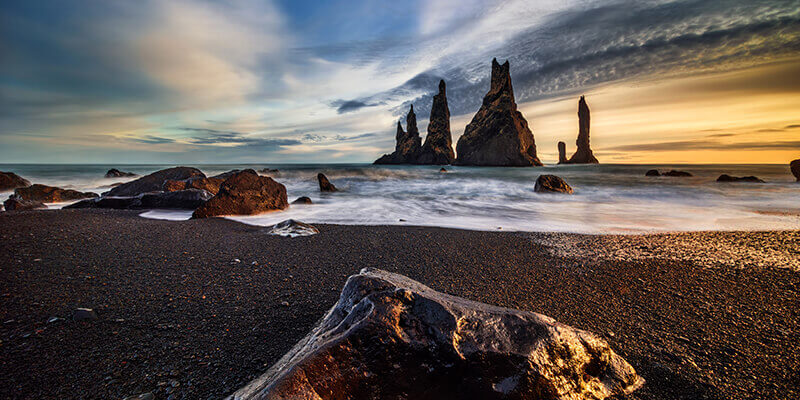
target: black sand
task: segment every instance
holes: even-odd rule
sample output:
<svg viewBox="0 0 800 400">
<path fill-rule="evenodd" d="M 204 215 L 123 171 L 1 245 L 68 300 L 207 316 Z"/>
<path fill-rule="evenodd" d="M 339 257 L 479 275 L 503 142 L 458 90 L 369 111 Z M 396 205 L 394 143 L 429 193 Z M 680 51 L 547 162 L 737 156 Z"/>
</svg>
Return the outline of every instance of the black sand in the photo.
<svg viewBox="0 0 800 400">
<path fill-rule="evenodd" d="M 151 391 L 158 399 L 223 398 L 266 369 L 306 333 L 336 300 L 346 277 L 364 267 L 376 267 L 404 274 L 436 289 L 483 302 L 544 313 L 560 321 L 602 335 L 648 382 L 631 399 L 788 399 L 800 397 L 800 303 L 798 299 L 800 271 L 747 262 L 714 268 L 698 261 L 703 255 L 685 259 L 602 255 L 602 245 L 593 246 L 593 255 L 576 258 L 538 243 L 558 243 L 570 235 L 477 232 L 434 228 L 319 225 L 320 235 L 290 239 L 266 235 L 264 229 L 221 219 L 174 222 L 143 219 L 128 211 L 66 210 L 0 213 L 0 398 L 118 398 Z M 760 240 L 800 249 L 798 231 L 744 234 L 698 233 L 682 235 L 680 240 L 751 241 L 757 259 Z M 598 237 L 600 241 L 631 244 L 673 240 L 663 235 L 635 237 Z M 70 322 L 71 311 L 79 306 L 97 309 L 100 319 L 93 322 Z M 50 316 L 68 320 L 48 323 Z"/>
</svg>

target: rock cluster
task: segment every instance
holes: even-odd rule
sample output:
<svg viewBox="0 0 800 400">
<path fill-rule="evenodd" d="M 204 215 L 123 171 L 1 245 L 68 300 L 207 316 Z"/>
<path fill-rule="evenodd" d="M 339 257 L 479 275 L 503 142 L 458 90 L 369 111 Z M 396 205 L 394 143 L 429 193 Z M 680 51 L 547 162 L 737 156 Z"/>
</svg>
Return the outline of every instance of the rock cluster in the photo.
<svg viewBox="0 0 800 400">
<path fill-rule="evenodd" d="M 74 190 L 55 187 L 39 184 L 35 184 L 22 188 L 17 188 L 14 193 L 19 199 L 37 201 L 47 203 L 56 203 L 98 197 L 97 193 L 87 192 L 82 192 Z"/>
<path fill-rule="evenodd" d="M 761 183 L 766 182 L 755 176 L 736 177 L 725 174 L 721 174 L 717 179 L 716 182 L 744 182 Z"/>
<path fill-rule="evenodd" d="M 601 399 L 629 394 L 645 382 L 626 361 L 614 352 L 606 342 L 595 334 L 567 326 L 541 314 L 492 306 L 437 292 L 404 276 L 374 269 L 365 269 L 348 279 L 337 303 L 314 329 L 267 372 L 233 394 L 230 399 L 448 399 Z"/>
<path fill-rule="evenodd" d="M 560 193 L 573 194 L 573 189 L 561 178 L 554 175 L 540 175 L 537 179 L 534 188 L 534 192 L 547 193 Z"/>
<path fill-rule="evenodd" d="M 12 172 L 4 172 L 0 171 L 0 191 L 7 191 L 19 188 L 30 186 L 31 184 L 29 181 Z"/>
<path fill-rule="evenodd" d="M 568 159 L 564 163 L 569 164 L 595 164 L 599 163 L 595 157 L 590 147 L 589 131 L 590 129 L 590 112 L 584 96 L 581 96 L 578 103 L 579 131 L 576 141 L 577 151 Z M 559 152 L 561 152 L 560 145 L 559 143 Z"/>
<path fill-rule="evenodd" d="M 796 159 L 798 160 L 793 160 L 790 164 L 790 169 L 792 173 L 795 177 L 797 182 L 800 182 L 800 159 Z"/>
<path fill-rule="evenodd" d="M 192 218 L 203 218 L 228 215 L 249 215 L 284 209 L 289 206 L 285 186 L 268 177 L 258 175 L 253 169 L 247 169 L 230 177 L 221 185 L 217 194 L 194 211 Z"/>
</svg>

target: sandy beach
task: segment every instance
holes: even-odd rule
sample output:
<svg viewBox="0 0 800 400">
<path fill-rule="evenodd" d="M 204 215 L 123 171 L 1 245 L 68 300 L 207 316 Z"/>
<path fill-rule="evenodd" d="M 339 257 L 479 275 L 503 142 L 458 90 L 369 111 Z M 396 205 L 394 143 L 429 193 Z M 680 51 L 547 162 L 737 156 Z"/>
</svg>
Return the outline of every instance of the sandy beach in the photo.
<svg viewBox="0 0 800 400">
<path fill-rule="evenodd" d="M 404 274 L 436 289 L 478 301 L 546 314 L 564 323 L 600 334 L 648 381 L 631 399 L 790 399 L 800 394 L 800 352 L 796 347 L 800 277 L 795 267 L 800 240 L 798 231 L 747 233 L 686 233 L 675 235 L 609 236 L 471 231 L 422 227 L 318 225 L 321 233 L 310 237 L 287 238 L 267 235 L 265 229 L 222 219 L 168 221 L 140 218 L 137 211 L 63 210 L 0 213 L 0 276 L 3 281 L 0 334 L 0 392 L 3 398 L 118 398 L 150 392 L 160 399 L 223 398 L 265 370 L 303 336 L 335 301 L 347 277 L 368 266 Z M 89 322 L 72 322 L 72 311 L 80 306 L 96 309 L 100 319 Z M 696 254 L 681 258 L 678 243 L 696 243 Z M 731 255 L 749 248 L 749 257 L 739 262 Z M 734 253 L 713 251 L 721 243 Z M 777 256 L 769 249 L 792 252 Z M 725 263 L 710 262 L 719 256 Z"/>
</svg>

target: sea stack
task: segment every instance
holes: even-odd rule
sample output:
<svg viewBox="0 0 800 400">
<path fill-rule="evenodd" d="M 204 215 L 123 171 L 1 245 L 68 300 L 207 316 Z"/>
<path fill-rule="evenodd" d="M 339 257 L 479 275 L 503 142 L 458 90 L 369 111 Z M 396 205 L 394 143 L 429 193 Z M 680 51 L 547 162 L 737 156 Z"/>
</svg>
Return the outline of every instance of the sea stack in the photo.
<svg viewBox="0 0 800 400">
<path fill-rule="evenodd" d="M 797 182 L 800 182 L 800 159 L 796 159 L 798 160 L 793 160 L 790 164 L 790 168 L 792 173 L 795 177 Z"/>
<path fill-rule="evenodd" d="M 561 141 L 558 142 L 558 147 L 559 159 L 558 164 L 564 164 L 568 162 L 567 158 L 566 157 L 566 146 L 565 142 Z"/>
<path fill-rule="evenodd" d="M 374 162 L 374 164 L 400 164 L 413 163 L 418 155 L 421 147 L 421 138 L 417 127 L 416 116 L 413 109 L 412 104 L 406 118 L 407 128 L 407 132 L 403 130 L 401 123 L 398 120 L 396 138 L 396 148 L 393 153 L 384 155 Z"/>
<path fill-rule="evenodd" d="M 484 166 L 538 166 L 542 165 L 536 154 L 536 148 L 533 135 L 525 119 L 517 109 L 514 97 L 510 74 L 510 66 L 508 61 L 501 65 L 493 58 L 492 63 L 491 88 L 485 96 L 481 107 L 465 129 L 464 133 L 457 143 L 457 148 L 458 157 L 455 164 L 463 165 Z"/>
<path fill-rule="evenodd" d="M 446 83 L 441 79 L 438 89 L 438 93 L 433 98 L 433 102 L 430 114 L 430 120 L 427 129 L 427 135 L 424 143 L 416 160 L 416 164 L 435 165 L 443 165 L 452 164 L 455 160 L 455 154 L 452 147 L 452 140 L 450 128 L 450 114 L 447 102 L 446 93 Z"/>
<path fill-rule="evenodd" d="M 577 150 L 570 159 L 566 161 L 566 163 L 573 164 L 595 164 L 599 163 L 595 157 L 590 147 L 589 131 L 590 129 L 590 112 L 584 96 L 581 96 L 578 103 L 579 131 L 576 142 Z"/>
</svg>

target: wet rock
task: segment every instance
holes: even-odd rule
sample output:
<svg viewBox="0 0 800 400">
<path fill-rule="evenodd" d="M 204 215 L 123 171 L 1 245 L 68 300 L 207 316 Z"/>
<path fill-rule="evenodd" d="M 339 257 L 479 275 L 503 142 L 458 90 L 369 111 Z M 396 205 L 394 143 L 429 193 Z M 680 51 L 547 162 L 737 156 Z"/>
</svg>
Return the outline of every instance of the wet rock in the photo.
<svg viewBox="0 0 800 400">
<path fill-rule="evenodd" d="M 105 177 L 105 178 L 126 177 L 131 177 L 136 176 L 136 174 L 128 172 L 124 172 L 114 168 L 111 169 L 106 172 Z"/>
<path fill-rule="evenodd" d="M 194 211 L 192 218 L 202 218 L 227 215 L 251 215 L 271 211 L 284 209 L 288 207 L 287 195 L 285 186 L 268 177 L 258 175 L 253 169 L 247 169 L 228 178 L 221 186 L 217 194 Z"/>
<path fill-rule="evenodd" d="M 191 189 L 201 189 L 207 191 L 213 195 L 218 192 L 220 187 L 227 177 L 213 177 L 209 178 L 194 178 L 183 180 L 166 180 L 163 185 L 163 190 L 167 192 L 181 191 Z"/>
<path fill-rule="evenodd" d="M 21 211 L 39 209 L 46 209 L 47 207 L 44 203 L 34 200 L 26 200 L 22 199 L 15 195 L 11 195 L 3 204 L 6 211 Z"/>
<path fill-rule="evenodd" d="M 440 168 L 439 172 L 441 173 L 445 173 L 449 171 L 444 168 Z"/>
<path fill-rule="evenodd" d="M 37 201 L 48 203 L 55 203 L 98 197 L 97 193 L 87 192 L 83 192 L 38 184 L 35 184 L 28 187 L 15 189 L 15 195 L 22 199 Z"/>
<path fill-rule="evenodd" d="M 646 172 L 645 176 L 661 176 L 661 174 L 658 170 L 654 169 L 651 169 Z"/>
<path fill-rule="evenodd" d="M 457 145 L 457 157 L 456 164 L 463 165 L 486 166 L 523 166 L 542 165 L 536 154 L 536 148 L 533 135 L 525 119 L 517 109 L 510 77 L 510 66 L 507 60 L 502 66 L 493 58 L 492 63 L 491 88 L 484 98 L 481 107 L 467 126 Z"/>
<path fill-rule="evenodd" d="M 663 176 L 674 177 L 690 177 L 694 176 L 691 173 L 683 171 L 675 170 L 671 170 L 663 174 Z"/>
<path fill-rule="evenodd" d="M 110 196 L 106 196 L 94 199 L 89 199 L 77 202 L 73 204 L 64 207 L 64 209 L 98 208 L 109 209 L 134 209 L 141 208 L 141 199 L 143 195 L 138 196 L 120 197 Z"/>
<path fill-rule="evenodd" d="M 214 194 L 202 189 L 188 189 L 173 192 L 151 193 L 141 195 L 140 207 L 145 208 L 172 209 L 188 209 L 193 210 L 199 207 L 212 198 Z"/>
<path fill-rule="evenodd" d="M 558 164 L 563 164 L 567 163 L 566 152 L 566 145 L 563 141 L 559 141 L 557 145 L 558 147 L 559 159 Z"/>
<path fill-rule="evenodd" d="M 540 175 L 537 179 L 534 188 L 534 192 L 540 192 L 561 193 L 572 194 L 573 190 L 563 179 L 557 176 L 553 175 Z"/>
<path fill-rule="evenodd" d="M 455 160 L 455 155 L 452 145 L 452 138 L 450 128 L 450 114 L 447 102 L 446 93 L 446 86 L 444 80 L 440 80 L 438 92 L 433 98 L 433 102 L 430 115 L 430 119 L 427 129 L 427 135 L 424 143 L 414 163 L 426 165 L 445 165 L 452 164 Z"/>
<path fill-rule="evenodd" d="M 31 184 L 29 181 L 23 178 L 12 172 L 4 172 L 0 171 L 0 191 L 7 191 L 19 188 L 30 186 Z"/>
<path fill-rule="evenodd" d="M 793 160 L 790 164 L 790 169 L 792 173 L 795 177 L 797 182 L 800 182 L 800 159 L 796 159 L 798 160 Z"/>
<path fill-rule="evenodd" d="M 412 104 L 406 118 L 408 132 L 404 131 L 400 122 L 397 123 L 396 142 L 396 147 L 393 153 L 384 155 L 374 162 L 374 164 L 403 164 L 415 162 L 421 147 L 421 140 L 416 121 L 416 115 L 413 109 Z"/>
<path fill-rule="evenodd" d="M 335 192 L 339 190 L 328 180 L 328 179 L 324 174 L 320 173 L 318 173 L 317 177 L 320 189 L 320 191 L 325 192 Z"/>
<path fill-rule="evenodd" d="M 308 197 L 304 196 L 301 196 L 292 202 L 292 204 L 312 204 L 312 200 Z"/>
<path fill-rule="evenodd" d="M 98 319 L 98 315 L 93 309 L 87 308 L 78 308 L 73 311 L 73 321 L 93 321 Z"/>
<path fill-rule="evenodd" d="M 283 221 L 273 226 L 269 232 L 269 234 L 289 237 L 310 236 L 319 233 L 318 229 L 312 225 L 291 219 Z"/>
<path fill-rule="evenodd" d="M 579 133 L 576 142 L 577 150 L 567 162 L 570 164 L 595 164 L 599 163 L 595 157 L 590 147 L 589 131 L 590 129 L 590 112 L 584 96 L 581 96 L 578 105 L 579 127 Z"/>
<path fill-rule="evenodd" d="M 188 167 L 176 167 L 158 171 L 135 180 L 118 186 L 103 195 L 119 197 L 134 196 L 144 193 L 162 191 L 165 182 L 169 180 L 179 181 L 194 178 L 205 178 L 206 176 L 199 169 Z"/>
<path fill-rule="evenodd" d="M 389 399 L 599 399 L 627 394 L 642 386 L 643 380 L 628 363 L 613 351 L 603 339 L 592 333 L 567 326 L 541 314 L 492 306 L 437 292 L 404 276 L 374 269 L 365 269 L 348 279 L 337 303 L 314 329 L 268 371 L 232 395 L 230 399 L 334 399 L 343 398 L 366 399 L 382 398 Z"/>
<path fill-rule="evenodd" d="M 757 177 L 753 176 L 738 177 L 732 176 L 726 174 L 722 174 L 717 178 L 716 182 L 741 182 L 762 183 L 766 182 Z"/>
</svg>

